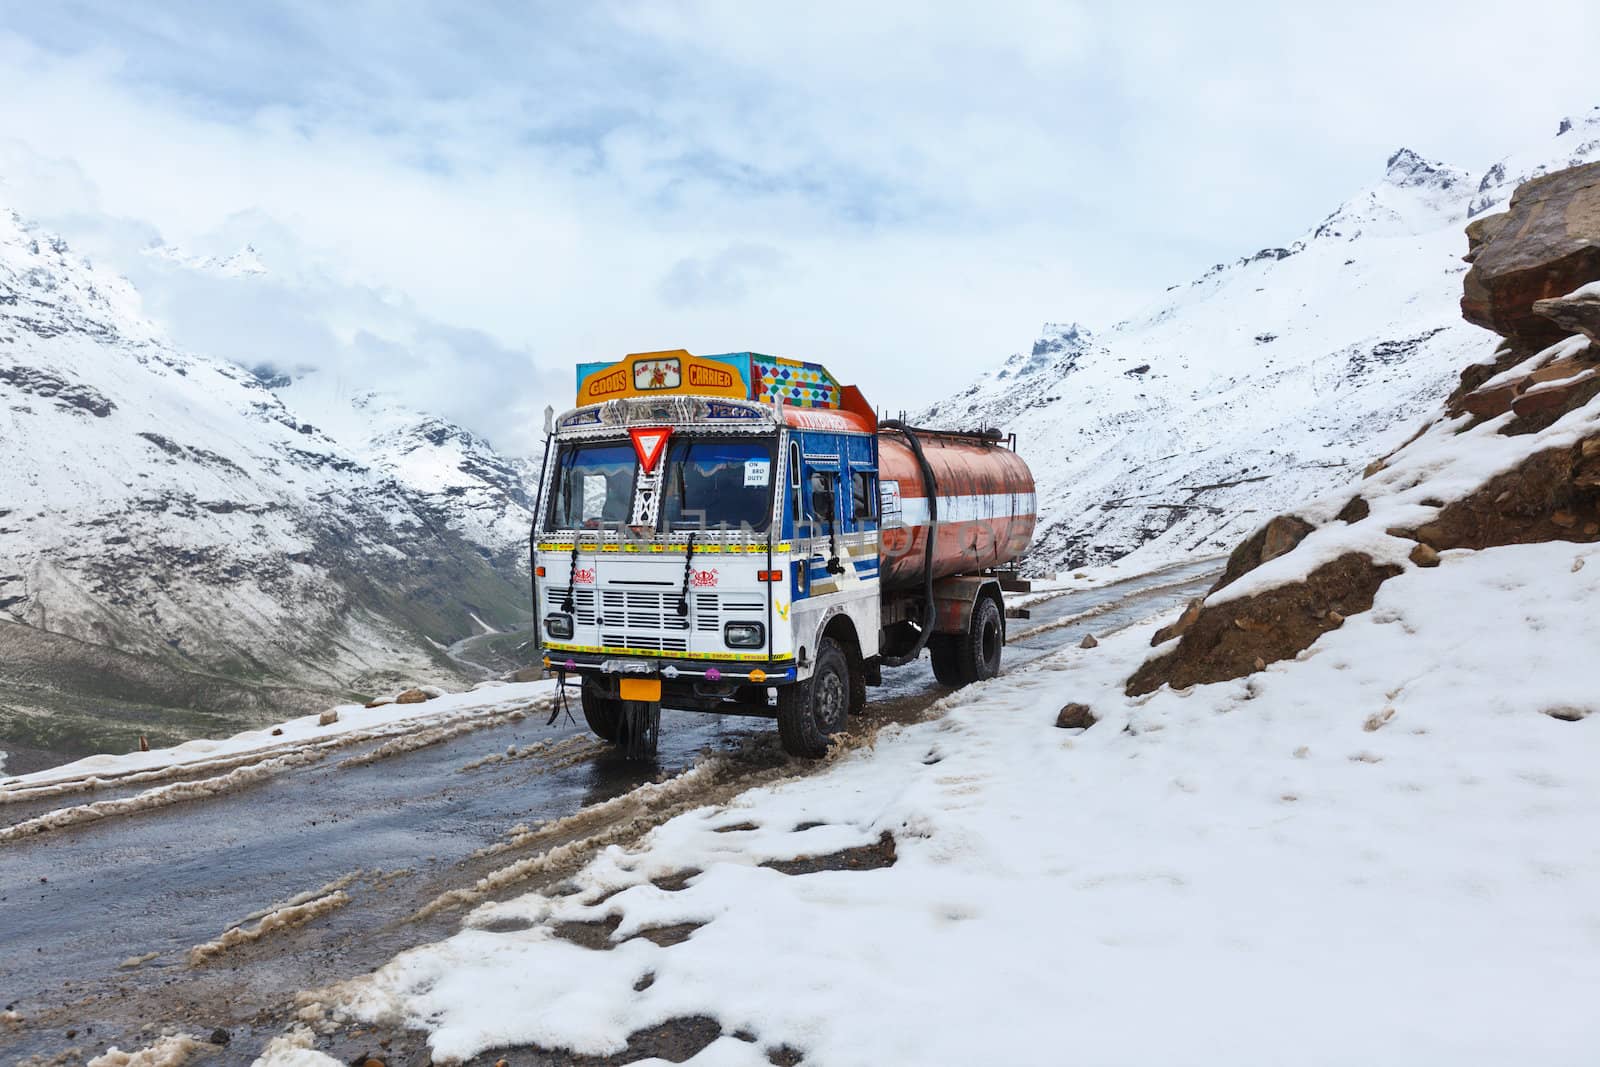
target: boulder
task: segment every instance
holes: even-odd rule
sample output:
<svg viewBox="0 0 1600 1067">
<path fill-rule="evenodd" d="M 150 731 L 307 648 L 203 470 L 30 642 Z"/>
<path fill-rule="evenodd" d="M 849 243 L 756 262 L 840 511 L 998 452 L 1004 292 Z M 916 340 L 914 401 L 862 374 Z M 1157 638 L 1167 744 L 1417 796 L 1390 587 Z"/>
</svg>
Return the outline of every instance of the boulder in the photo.
<svg viewBox="0 0 1600 1067">
<path fill-rule="evenodd" d="M 365 703 L 364 708 L 371 709 L 388 705 L 394 702 L 387 698 L 380 698 Z"/>
<path fill-rule="evenodd" d="M 1073 728 L 1086 729 L 1094 725 L 1097 719 L 1092 710 L 1087 704 L 1073 702 L 1067 704 L 1059 710 L 1055 725 L 1058 728 L 1068 729 Z"/>
<path fill-rule="evenodd" d="M 1079 646 L 1081 649 L 1092 649 L 1098 647 L 1099 643 L 1092 633 L 1085 635 Z"/>
<path fill-rule="evenodd" d="M 1518 395 L 1511 405 L 1512 411 L 1519 416 L 1526 417 L 1553 411 L 1564 413 L 1573 409 L 1575 399 L 1591 388 L 1597 373 L 1592 367 L 1566 377 L 1535 383 Z"/>
<path fill-rule="evenodd" d="M 1532 179 L 1518 188 L 1501 223 L 1476 220 L 1468 228 L 1470 268 L 1463 282 L 1462 317 L 1520 343 L 1542 348 L 1563 339 L 1571 332 L 1533 309 L 1537 301 L 1560 298 L 1600 278 L 1600 163 L 1592 163 Z"/>
<path fill-rule="evenodd" d="M 1264 563 L 1272 559 L 1285 554 L 1297 546 L 1314 528 L 1311 524 L 1293 515 L 1280 515 L 1269 522 L 1266 528 L 1260 554 L 1260 563 Z"/>
<path fill-rule="evenodd" d="M 1151 640 L 1151 647 L 1158 646 L 1176 637 L 1181 637 L 1200 616 L 1204 603 L 1204 598 L 1195 598 L 1188 603 L 1178 620 L 1157 630 Z"/>
<path fill-rule="evenodd" d="M 1174 649 L 1147 661 L 1128 681 L 1126 691 L 1130 697 L 1150 692 L 1165 684 L 1178 688 L 1238 678 L 1300 653 L 1321 635 L 1339 625 L 1333 621 L 1370 608 L 1379 585 L 1402 570 L 1392 565 L 1380 565 L 1364 554 L 1351 552 L 1317 567 L 1305 580 L 1270 589 L 1250 597 L 1201 608 Z"/>
<path fill-rule="evenodd" d="M 335 709 L 331 709 L 321 713 L 319 717 L 319 726 L 327 726 L 335 724 L 339 721 L 339 712 Z"/>
<path fill-rule="evenodd" d="M 1553 322 L 1566 333 L 1585 335 L 1593 344 L 1600 344 L 1600 292 L 1586 292 L 1580 295 L 1570 294 L 1566 297 L 1538 300 L 1533 307 L 1535 313 Z"/>
<path fill-rule="evenodd" d="M 431 699 L 430 694 L 419 688 L 411 688 L 400 693 L 395 699 L 396 704 L 410 704 L 421 703 Z"/>
</svg>

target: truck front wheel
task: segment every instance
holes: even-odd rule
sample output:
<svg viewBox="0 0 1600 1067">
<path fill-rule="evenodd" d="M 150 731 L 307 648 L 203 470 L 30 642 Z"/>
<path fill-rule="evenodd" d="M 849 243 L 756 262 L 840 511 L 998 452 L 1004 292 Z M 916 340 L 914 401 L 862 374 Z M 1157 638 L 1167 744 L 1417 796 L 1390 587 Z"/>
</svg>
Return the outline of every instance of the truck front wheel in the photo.
<svg viewBox="0 0 1600 1067">
<path fill-rule="evenodd" d="M 852 693 L 852 678 L 848 659 L 843 649 L 829 637 L 820 641 L 812 677 L 805 681 L 779 687 L 777 720 L 782 747 L 790 755 L 807 758 L 821 757 L 828 751 L 831 736 L 844 731 Z"/>
<path fill-rule="evenodd" d="M 590 685 L 584 684 L 581 694 L 581 703 L 584 717 L 593 733 L 601 739 L 614 744 L 621 740 L 623 723 L 623 706 L 620 700 L 603 696 L 591 690 Z"/>
</svg>

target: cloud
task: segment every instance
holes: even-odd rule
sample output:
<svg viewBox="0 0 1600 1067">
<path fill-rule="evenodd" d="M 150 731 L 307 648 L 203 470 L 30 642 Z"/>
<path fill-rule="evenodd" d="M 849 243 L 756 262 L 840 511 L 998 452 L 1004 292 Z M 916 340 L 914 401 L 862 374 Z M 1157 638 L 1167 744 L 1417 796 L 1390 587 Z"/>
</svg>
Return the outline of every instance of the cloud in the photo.
<svg viewBox="0 0 1600 1067">
<path fill-rule="evenodd" d="M 726 247 L 707 257 L 684 258 L 674 263 L 661 280 L 658 289 L 664 300 L 677 305 L 732 303 L 742 300 L 752 288 L 774 278 L 784 265 L 784 256 L 776 249 L 765 245 L 737 244 Z"/>
<path fill-rule="evenodd" d="M 0 142 L 23 145 L 58 176 L 0 185 L 0 196 L 82 244 L 98 231 L 117 266 L 144 275 L 152 307 L 195 344 L 302 352 L 341 373 L 375 373 L 380 365 L 356 335 L 429 351 L 416 380 L 459 359 L 483 367 L 440 390 L 472 428 L 502 442 L 520 434 L 521 410 L 569 402 L 565 373 L 573 362 L 650 349 L 761 350 L 822 360 L 887 406 L 913 408 L 1028 341 L 1040 321 L 1077 319 L 1102 328 L 1212 263 L 1295 237 L 1382 173 L 1383 160 L 1400 144 L 1473 170 L 1552 131 L 1556 117 L 1595 103 L 1584 66 L 1561 60 L 1544 34 L 1508 32 L 1503 3 L 1353 0 L 1336 11 L 1277 4 L 922 3 L 461 5 L 370 3 L 211 4 L 175 11 L 86 2 L 13 6 L 0 23 Z M 129 261 L 150 236 L 215 255 L 255 241 L 277 280 L 251 298 L 183 292 L 185 283 Z M 1539 17 L 1572 41 L 1600 37 L 1600 11 L 1582 0 L 1550 0 Z M 231 337 L 223 313 L 256 323 L 248 340 Z M 1495 52 L 1463 82 L 1461 58 Z"/>
</svg>

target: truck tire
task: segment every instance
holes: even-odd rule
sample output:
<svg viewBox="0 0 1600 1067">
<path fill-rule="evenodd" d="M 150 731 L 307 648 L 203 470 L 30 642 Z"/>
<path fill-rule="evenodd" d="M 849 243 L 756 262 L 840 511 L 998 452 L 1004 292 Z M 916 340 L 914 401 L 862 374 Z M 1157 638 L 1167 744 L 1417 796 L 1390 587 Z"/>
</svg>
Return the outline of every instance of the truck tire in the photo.
<svg viewBox="0 0 1600 1067">
<path fill-rule="evenodd" d="M 594 735 L 605 741 L 615 744 L 620 742 L 623 722 L 622 701 L 594 693 L 586 683 L 581 690 L 581 703 L 584 717 Z"/>
<path fill-rule="evenodd" d="M 848 659 L 843 649 L 831 638 L 823 638 L 818 648 L 814 670 L 811 679 L 779 688 L 777 720 L 782 747 L 789 755 L 806 758 L 819 758 L 827 753 L 832 735 L 844 731 L 851 699 L 852 678 Z"/>
<path fill-rule="evenodd" d="M 974 607 L 967 632 L 954 635 L 941 635 L 930 641 L 930 653 L 936 678 L 942 683 L 955 689 L 998 676 L 1004 642 L 1004 624 L 998 605 L 989 596 L 980 596 Z"/>
<path fill-rule="evenodd" d="M 929 655 L 934 675 L 939 683 L 950 688 L 958 688 L 964 684 L 960 670 L 954 640 L 950 635 L 934 635 L 928 642 Z"/>
</svg>

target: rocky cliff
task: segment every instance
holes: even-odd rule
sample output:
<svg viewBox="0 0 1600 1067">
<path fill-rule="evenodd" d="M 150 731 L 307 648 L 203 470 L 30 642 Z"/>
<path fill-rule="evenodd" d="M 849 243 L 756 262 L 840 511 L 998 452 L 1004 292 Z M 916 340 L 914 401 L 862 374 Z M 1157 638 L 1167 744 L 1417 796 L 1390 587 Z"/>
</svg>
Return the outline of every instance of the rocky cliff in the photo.
<svg viewBox="0 0 1600 1067">
<path fill-rule="evenodd" d="M 1468 227 L 1461 309 L 1466 318 L 1501 334 L 1499 343 L 1480 338 L 1453 391 L 1437 400 L 1433 416 L 1398 447 L 1369 464 L 1359 482 L 1272 519 L 1236 547 L 1216 588 L 1155 637 L 1159 650 L 1127 683 L 1130 694 L 1237 678 L 1306 652 L 1321 634 L 1342 626 L 1347 616 L 1370 609 L 1379 585 L 1404 572 L 1435 567 L 1449 555 L 1529 543 L 1600 541 L 1600 161 L 1548 172 L 1520 184 L 1500 211 L 1478 215 Z"/>
</svg>

